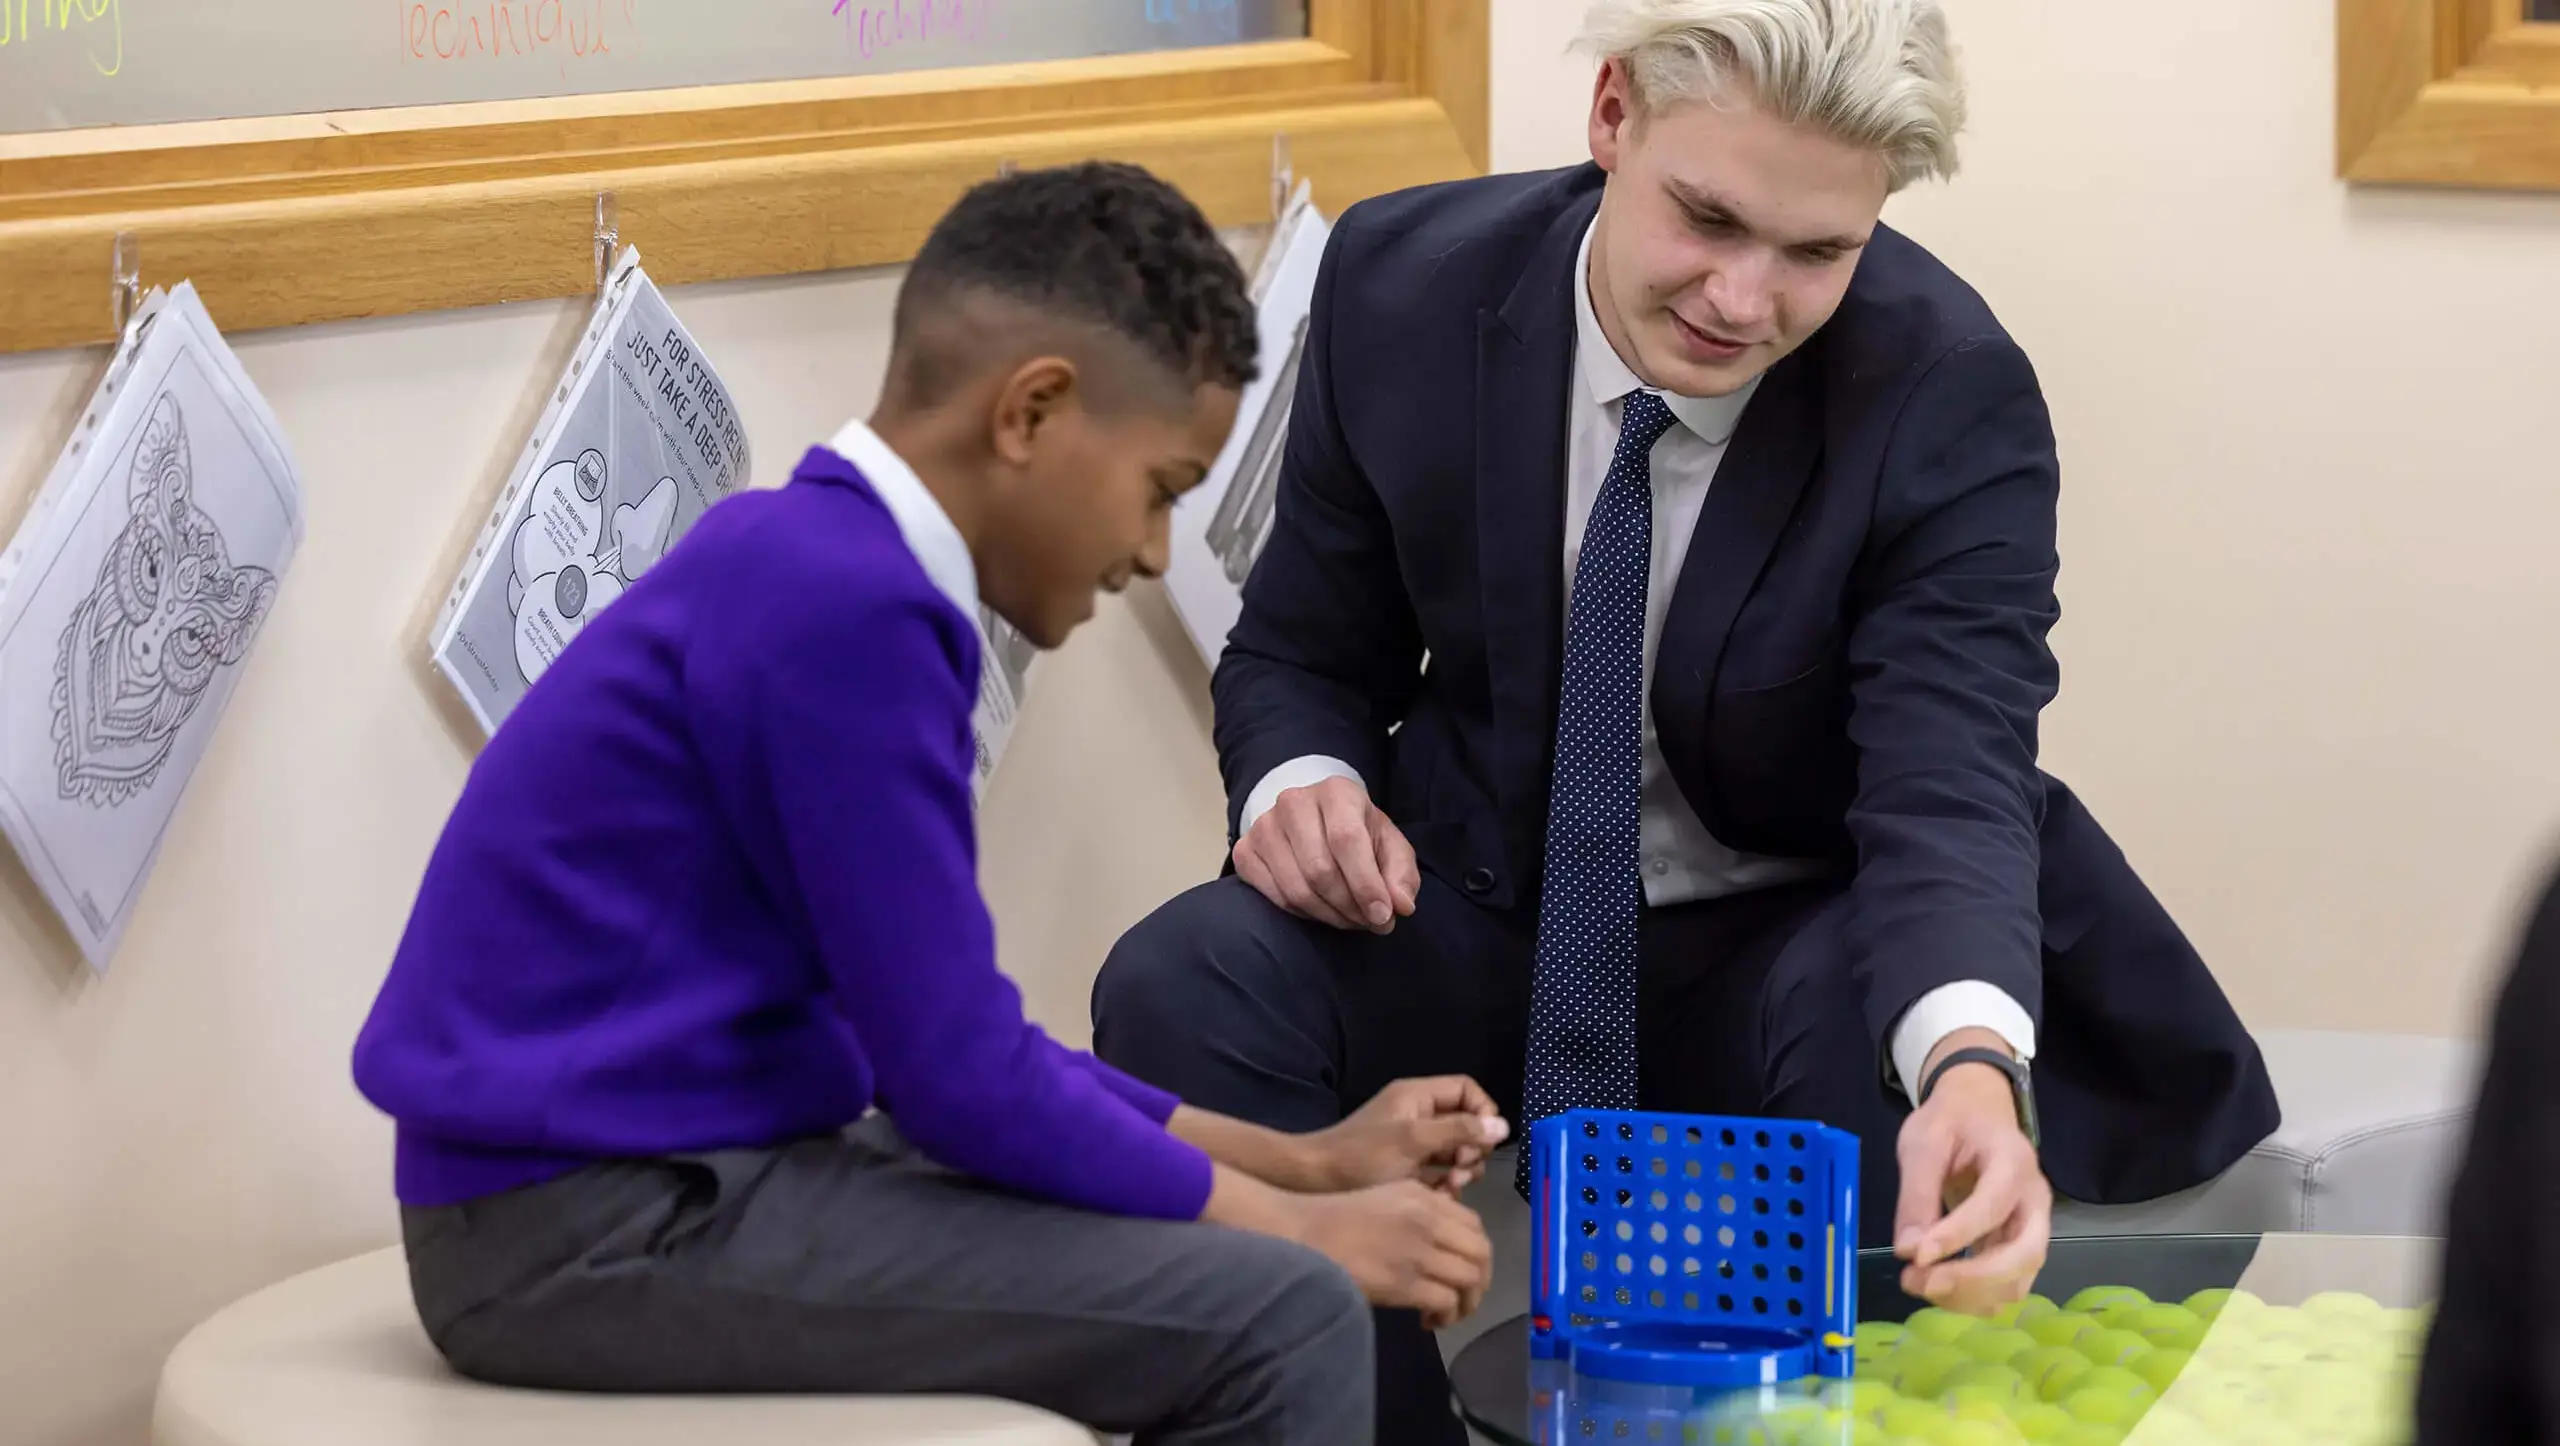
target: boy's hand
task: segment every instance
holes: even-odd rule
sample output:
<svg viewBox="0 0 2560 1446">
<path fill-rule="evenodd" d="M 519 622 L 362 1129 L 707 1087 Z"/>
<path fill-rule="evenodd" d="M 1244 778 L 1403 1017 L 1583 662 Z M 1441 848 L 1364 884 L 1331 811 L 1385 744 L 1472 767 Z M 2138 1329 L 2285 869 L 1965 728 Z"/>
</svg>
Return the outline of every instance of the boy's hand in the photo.
<svg viewBox="0 0 2560 1446">
<path fill-rule="evenodd" d="M 1374 1304 L 1419 1310 L 1427 1328 L 1436 1330 L 1467 1317 L 1479 1304 L 1489 1282 L 1492 1251 L 1480 1219 L 1467 1207 L 1412 1180 L 1342 1194 L 1292 1197 L 1293 1237 L 1339 1263 Z"/>
<path fill-rule="evenodd" d="M 1462 1075 L 1396 1081 L 1339 1124 L 1306 1137 L 1314 1158 L 1313 1185 L 1320 1190 L 1346 1191 L 1417 1179 L 1454 1196 L 1481 1176 L 1487 1156 L 1510 1132 L 1490 1096 L 1475 1081 Z"/>
</svg>

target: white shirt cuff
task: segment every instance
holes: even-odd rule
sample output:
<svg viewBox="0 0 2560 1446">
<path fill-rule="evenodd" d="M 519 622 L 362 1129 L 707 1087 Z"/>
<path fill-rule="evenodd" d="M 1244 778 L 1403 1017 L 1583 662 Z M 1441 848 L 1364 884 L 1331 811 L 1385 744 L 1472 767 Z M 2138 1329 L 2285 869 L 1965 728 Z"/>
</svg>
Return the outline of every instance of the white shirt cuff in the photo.
<svg viewBox="0 0 2560 1446">
<path fill-rule="evenodd" d="M 1923 995 L 1907 1009 L 1895 1028 L 1888 1052 L 1895 1077 L 1917 1107 L 1919 1090 L 1925 1083 L 1923 1073 L 1930 1055 L 1948 1035 L 1967 1028 L 1983 1028 L 1999 1035 L 2023 1061 L 2033 1057 L 2035 1046 L 2034 1025 L 2023 1007 L 2003 990 L 1987 982 L 1968 980 L 1943 985 Z"/>
<path fill-rule="evenodd" d="M 1282 793 L 1337 777 L 1346 777 L 1366 788 L 1365 780 L 1350 764 L 1330 756 L 1306 755 L 1282 763 L 1265 775 L 1248 796 L 1238 819 L 1238 836 L 1242 836 L 1275 804 Z"/>
</svg>

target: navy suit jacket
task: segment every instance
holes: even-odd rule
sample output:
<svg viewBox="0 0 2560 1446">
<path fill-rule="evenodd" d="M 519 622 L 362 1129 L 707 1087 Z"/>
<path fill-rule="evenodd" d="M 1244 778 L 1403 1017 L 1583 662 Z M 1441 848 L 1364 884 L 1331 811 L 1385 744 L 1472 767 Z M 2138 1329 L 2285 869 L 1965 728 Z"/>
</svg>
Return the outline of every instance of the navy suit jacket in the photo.
<svg viewBox="0 0 2560 1446">
<path fill-rule="evenodd" d="M 1668 769 L 1717 839 L 1746 852 L 1834 860 L 1851 879 L 1844 933 L 1874 1039 L 1932 987 L 1966 978 L 1996 983 L 2036 1017 L 2049 1175 L 2074 1199 L 2143 1199 L 2207 1179 L 2273 1130 L 2277 1108 L 2257 1050 L 2195 952 L 2085 810 L 2037 765 L 2038 713 L 2054 694 L 2056 457 L 2048 415 L 2029 362 L 1971 289 L 1912 241 L 1880 226 L 1835 317 L 1761 383 L 1707 495 L 1663 626 L 1649 698 Z M 1495 910 L 1534 910 L 1538 896 L 1560 675 L 1569 392 L 1575 343 L 1573 266 L 1605 177 L 1586 167 L 1426 187 L 1355 205 L 1338 223 L 1318 279 L 1273 526 L 1215 678 L 1216 736 L 1233 811 L 1270 768 L 1304 754 L 1332 755 L 1356 766 L 1432 872 Z"/>
</svg>

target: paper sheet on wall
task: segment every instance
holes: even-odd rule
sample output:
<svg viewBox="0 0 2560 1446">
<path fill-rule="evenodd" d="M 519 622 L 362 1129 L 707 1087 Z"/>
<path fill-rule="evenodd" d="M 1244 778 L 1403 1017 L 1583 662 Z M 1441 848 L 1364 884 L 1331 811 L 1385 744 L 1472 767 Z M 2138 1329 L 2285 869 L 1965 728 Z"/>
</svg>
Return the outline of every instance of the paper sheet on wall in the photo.
<svg viewBox="0 0 2560 1446">
<path fill-rule="evenodd" d="M 495 730 L 572 638 L 674 544 L 712 504 L 732 493 L 749 476 L 750 450 L 727 389 L 640 265 L 636 250 L 623 250 L 575 357 L 561 376 L 434 630 L 433 659 L 487 732 Z"/>
<path fill-rule="evenodd" d="M 1314 284 L 1331 228 L 1302 185 L 1276 226 L 1253 281 L 1259 332 L 1259 375 L 1241 396 L 1235 429 L 1204 483 L 1180 499 L 1174 514 L 1166 584 L 1169 596 L 1200 654 L 1214 666 L 1239 615 L 1242 587 L 1270 535 L 1291 408 L 1311 313 Z"/>
<path fill-rule="evenodd" d="M 267 619 L 303 533 L 302 485 L 277 421 L 187 283 L 148 294 L 75 431 L 0 560 L 0 826 L 94 968 L 105 969 L 137 905 L 169 825 Z"/>
<path fill-rule="evenodd" d="M 993 772 L 1011 738 L 1033 666 L 1040 653 L 1029 640 L 990 609 L 981 606 L 979 621 L 982 649 L 980 691 L 972 718 L 975 750 L 972 784 L 973 799 L 982 800 Z"/>
</svg>

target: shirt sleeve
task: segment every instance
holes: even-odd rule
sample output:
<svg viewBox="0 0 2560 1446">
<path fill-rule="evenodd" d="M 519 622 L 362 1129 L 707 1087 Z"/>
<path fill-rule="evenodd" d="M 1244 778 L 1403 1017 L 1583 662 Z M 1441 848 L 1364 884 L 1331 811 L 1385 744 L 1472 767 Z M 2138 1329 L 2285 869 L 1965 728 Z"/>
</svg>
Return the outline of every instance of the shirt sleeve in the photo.
<svg viewBox="0 0 2560 1446">
<path fill-rule="evenodd" d="M 2021 1060 L 2032 1060 L 2035 1052 L 2035 1026 L 2023 1006 L 1998 986 L 1979 980 L 1962 980 L 1937 987 L 1917 1000 L 1896 1025 L 1887 1057 L 1891 1080 L 1901 1086 L 1917 1108 L 1928 1057 L 1947 1036 L 1965 1028 L 1986 1028 L 2004 1040 Z"/>
<path fill-rule="evenodd" d="M 1209 1197 L 1212 1169 L 1205 1154 L 1166 1133 L 1153 1096 L 1107 1083 L 1025 1019 L 1019 990 L 996 967 L 992 922 L 977 886 L 968 765 L 973 644 L 941 598 L 871 600 L 787 577 L 752 587 L 764 597 L 695 649 L 688 670 L 707 760 L 756 869 L 787 911 L 801 912 L 839 1004 L 874 1072 L 874 1100 L 929 1159 L 1024 1194 L 1103 1213 L 1170 1219 L 1196 1219 Z"/>
<path fill-rule="evenodd" d="M 1291 790 L 1316 784 L 1335 777 L 1346 777 L 1366 788 L 1366 783 L 1357 770 L 1342 760 L 1324 755 L 1304 755 L 1279 764 L 1263 777 L 1249 795 L 1240 812 L 1237 827 L 1238 838 L 1250 831 L 1258 819 L 1275 805 L 1281 794 Z"/>
</svg>

